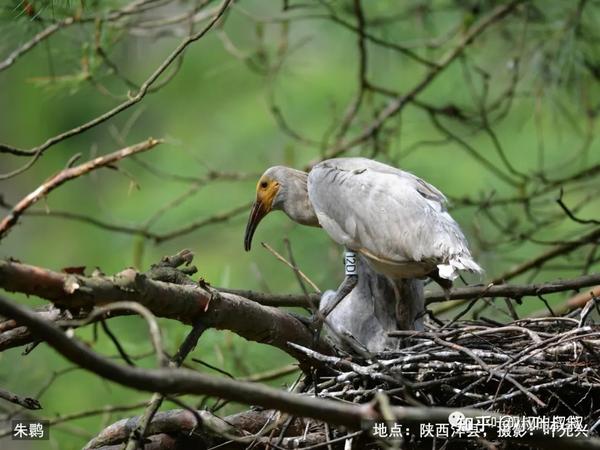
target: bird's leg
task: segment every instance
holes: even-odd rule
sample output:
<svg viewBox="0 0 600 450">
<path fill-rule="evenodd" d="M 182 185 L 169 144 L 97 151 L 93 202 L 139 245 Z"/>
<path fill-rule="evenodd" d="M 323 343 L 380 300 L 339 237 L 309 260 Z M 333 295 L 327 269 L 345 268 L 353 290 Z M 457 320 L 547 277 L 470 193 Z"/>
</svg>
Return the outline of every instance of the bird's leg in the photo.
<svg viewBox="0 0 600 450">
<path fill-rule="evenodd" d="M 426 275 L 439 285 L 443 290 L 445 296 L 448 301 L 449 299 L 449 295 L 453 285 L 452 281 L 447 279 L 442 278 L 439 274 L 439 270 L 436 268 Z"/>
<path fill-rule="evenodd" d="M 358 281 L 358 271 L 357 256 L 355 252 L 346 250 L 344 257 L 345 279 L 336 291 L 336 295 L 330 305 L 321 311 L 321 314 L 324 320 L 337 306 L 355 287 Z"/>
<path fill-rule="evenodd" d="M 337 306 L 355 287 L 358 281 L 358 275 L 357 256 L 355 252 L 350 251 L 346 251 L 344 256 L 345 278 L 341 285 L 338 288 L 335 296 L 331 303 L 321 311 L 317 311 L 315 314 L 314 327 L 316 339 L 318 341 L 323 323 L 327 317 Z"/>
<path fill-rule="evenodd" d="M 357 283 L 358 279 L 358 275 L 346 275 L 344 280 L 341 285 L 337 288 L 336 294 L 331 304 L 327 306 L 324 310 L 320 311 L 322 318 L 325 319 L 349 293 L 353 290 Z"/>
</svg>

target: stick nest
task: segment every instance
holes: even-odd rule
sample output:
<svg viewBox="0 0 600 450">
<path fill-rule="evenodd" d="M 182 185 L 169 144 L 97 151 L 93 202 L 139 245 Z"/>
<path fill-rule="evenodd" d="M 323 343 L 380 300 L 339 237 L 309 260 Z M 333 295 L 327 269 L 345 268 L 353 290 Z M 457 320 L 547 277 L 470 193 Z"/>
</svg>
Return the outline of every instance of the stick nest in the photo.
<svg viewBox="0 0 600 450">
<path fill-rule="evenodd" d="M 581 416 L 593 436 L 598 436 L 600 431 L 600 325 L 585 325 L 576 319 L 565 317 L 525 319 L 505 325 L 492 325 L 482 322 L 466 321 L 439 328 L 427 327 L 425 331 L 401 331 L 393 333 L 400 338 L 398 349 L 370 356 L 334 357 L 310 353 L 310 355 L 331 371 L 309 386 L 308 392 L 314 395 L 316 387 L 319 396 L 354 403 L 376 402 L 383 392 L 393 406 L 441 406 L 459 409 L 468 407 L 517 416 Z"/>
</svg>

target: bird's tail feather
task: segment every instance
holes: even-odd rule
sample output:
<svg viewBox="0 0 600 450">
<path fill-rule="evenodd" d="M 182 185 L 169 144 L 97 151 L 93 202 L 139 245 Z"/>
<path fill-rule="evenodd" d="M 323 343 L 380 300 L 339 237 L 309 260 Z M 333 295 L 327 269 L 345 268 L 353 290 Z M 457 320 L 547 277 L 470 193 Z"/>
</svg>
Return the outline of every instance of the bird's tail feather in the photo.
<svg viewBox="0 0 600 450">
<path fill-rule="evenodd" d="M 470 256 L 458 255 L 451 258 L 447 264 L 437 264 L 439 277 L 449 280 L 455 280 L 458 276 L 458 271 L 463 270 L 470 271 L 468 272 L 482 273 L 483 270 Z"/>
</svg>

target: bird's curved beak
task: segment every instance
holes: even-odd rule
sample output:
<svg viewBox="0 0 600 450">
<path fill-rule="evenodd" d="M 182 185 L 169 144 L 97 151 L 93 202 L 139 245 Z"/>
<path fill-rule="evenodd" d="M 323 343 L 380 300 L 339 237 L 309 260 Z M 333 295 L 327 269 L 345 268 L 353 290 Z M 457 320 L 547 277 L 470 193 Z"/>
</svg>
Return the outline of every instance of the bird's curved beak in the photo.
<svg viewBox="0 0 600 450">
<path fill-rule="evenodd" d="M 264 202 L 259 199 L 256 199 L 252 206 L 245 232 L 244 245 L 245 251 L 249 251 L 251 248 L 251 244 L 254 233 L 259 223 L 269 211 L 270 209 Z"/>
</svg>

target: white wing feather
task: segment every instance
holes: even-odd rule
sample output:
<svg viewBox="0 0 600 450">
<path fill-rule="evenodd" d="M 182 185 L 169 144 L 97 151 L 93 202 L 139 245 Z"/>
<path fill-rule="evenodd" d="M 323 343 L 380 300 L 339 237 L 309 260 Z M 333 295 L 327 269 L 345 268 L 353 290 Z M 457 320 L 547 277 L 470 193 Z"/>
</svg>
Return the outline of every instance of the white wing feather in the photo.
<svg viewBox="0 0 600 450">
<path fill-rule="evenodd" d="M 437 265 L 441 278 L 456 279 L 456 270 L 482 271 L 472 259 L 464 236 L 458 225 L 446 211 L 446 198 L 439 190 L 412 174 L 375 161 L 363 158 L 338 158 L 324 161 L 313 167 L 308 177 L 308 194 L 320 224 L 337 243 L 390 264 L 401 264 L 419 263 L 431 270 Z"/>
</svg>

